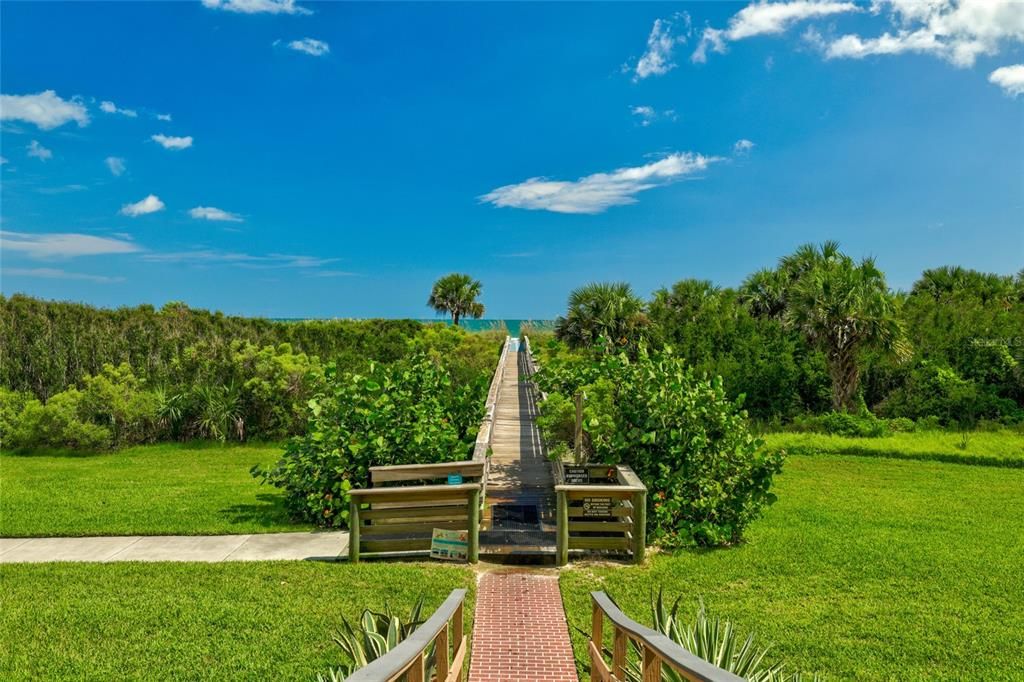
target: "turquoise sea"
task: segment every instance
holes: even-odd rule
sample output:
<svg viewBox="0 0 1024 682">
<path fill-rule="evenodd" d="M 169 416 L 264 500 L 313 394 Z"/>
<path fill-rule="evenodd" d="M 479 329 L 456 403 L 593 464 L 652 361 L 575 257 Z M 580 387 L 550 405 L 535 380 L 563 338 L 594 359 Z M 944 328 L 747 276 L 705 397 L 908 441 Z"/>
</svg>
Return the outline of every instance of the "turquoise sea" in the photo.
<svg viewBox="0 0 1024 682">
<path fill-rule="evenodd" d="M 484 331 L 506 327 L 510 336 L 519 336 L 525 324 L 536 329 L 552 329 L 554 325 L 554 320 L 510 319 L 482 319 L 478 320 L 471 319 L 461 321 L 461 326 L 470 331 Z M 449 319 L 439 318 L 421 318 L 416 321 L 428 324 L 435 323 L 451 324 Z M 293 322 L 306 321 L 312 319 L 324 319 L 322 318 L 273 318 L 274 321 Z"/>
</svg>

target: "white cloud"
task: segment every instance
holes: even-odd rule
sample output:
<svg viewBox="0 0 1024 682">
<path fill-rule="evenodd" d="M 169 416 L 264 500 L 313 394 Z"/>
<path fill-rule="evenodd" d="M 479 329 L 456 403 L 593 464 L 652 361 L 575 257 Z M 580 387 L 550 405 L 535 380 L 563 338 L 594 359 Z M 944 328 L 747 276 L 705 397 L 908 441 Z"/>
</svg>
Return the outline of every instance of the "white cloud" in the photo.
<svg viewBox="0 0 1024 682">
<path fill-rule="evenodd" d="M 36 189 L 36 192 L 46 195 L 55 195 L 88 190 L 87 186 L 80 184 L 69 184 L 65 185 L 52 187 L 41 187 Z"/>
<path fill-rule="evenodd" d="M 206 249 L 199 249 L 190 251 L 143 254 L 143 259 L 152 262 L 203 265 L 217 263 L 223 263 L 254 269 L 297 268 L 304 269 L 314 269 L 337 261 L 337 258 L 325 258 L 310 256 L 282 254 L 255 255 L 241 252 L 229 252 Z"/>
<path fill-rule="evenodd" d="M 141 251 L 140 247 L 131 241 L 77 233 L 62 233 L 34 234 L 4 231 L 0 230 L 0 247 L 6 251 L 23 253 L 32 258 L 42 259 L 55 258 L 71 258 L 83 256 L 132 253 Z"/>
<path fill-rule="evenodd" d="M 76 99 L 64 100 L 51 89 L 32 95 L 0 95 L 0 120 L 18 120 L 32 123 L 44 130 L 52 129 L 74 120 L 80 128 L 88 125 L 90 121 L 86 107 Z"/>
<path fill-rule="evenodd" d="M 659 119 L 664 119 L 674 121 L 678 118 L 675 110 L 670 109 L 659 111 L 652 107 L 647 105 L 629 106 L 631 114 L 639 118 L 639 125 L 646 127 L 650 125 Z"/>
<path fill-rule="evenodd" d="M 164 209 L 166 205 L 155 195 L 151 194 L 138 202 L 126 204 L 121 208 L 120 213 L 130 217 L 135 217 L 160 211 Z"/>
<path fill-rule="evenodd" d="M 10 162 L 4 157 L 0 156 L 0 166 L 5 165 Z"/>
<path fill-rule="evenodd" d="M 137 113 L 135 110 L 118 108 L 112 101 L 104 101 L 100 103 L 99 107 L 104 113 L 119 114 L 132 118 L 137 118 Z"/>
<path fill-rule="evenodd" d="M 1008 42 L 1024 43 L 1024 2 L 1018 0 L 888 0 L 876 0 L 871 9 L 877 13 L 884 7 L 890 10 L 889 18 L 894 30 L 872 38 L 865 38 L 855 34 L 846 34 L 826 44 L 823 52 L 828 59 L 846 58 L 859 59 L 874 55 L 892 55 L 906 53 L 930 54 L 943 59 L 958 67 L 972 67 L 978 56 L 997 54 L 1002 44 Z"/>
<path fill-rule="evenodd" d="M 243 218 L 237 214 L 231 213 L 215 207 L 206 207 L 201 206 L 190 209 L 189 213 L 192 218 L 197 219 L 203 219 L 213 221 L 242 222 Z"/>
<path fill-rule="evenodd" d="M 315 39 L 306 37 L 299 40 L 294 40 L 288 43 L 288 47 L 293 50 L 302 52 L 310 55 L 319 57 L 329 53 L 330 49 L 328 43 Z"/>
<path fill-rule="evenodd" d="M 113 277 L 81 273 L 69 272 L 61 269 L 51 268 L 5 268 L 4 274 L 8 276 L 16 276 L 37 278 L 58 279 L 88 281 L 100 283 L 110 283 L 123 281 L 124 277 Z"/>
<path fill-rule="evenodd" d="M 208 8 L 247 14 L 265 13 L 276 14 L 300 14 L 304 15 L 313 14 L 310 10 L 296 4 L 294 0 L 202 0 L 202 4 Z"/>
<path fill-rule="evenodd" d="M 1016 97 L 1024 93 L 1024 64 L 1017 64 L 998 68 L 991 73 L 988 80 L 992 83 L 1001 87 L 1008 96 Z"/>
<path fill-rule="evenodd" d="M 172 118 L 171 114 L 155 114 L 155 119 L 166 122 L 171 122 Z"/>
<path fill-rule="evenodd" d="M 748 139 L 740 139 L 734 144 L 733 149 L 734 153 L 738 155 L 743 155 L 749 153 L 757 145 Z"/>
<path fill-rule="evenodd" d="M 690 32 L 690 16 L 684 12 L 676 15 L 671 19 L 656 19 L 647 40 L 647 50 L 637 62 L 634 71 L 634 82 L 656 75 L 663 75 L 677 66 L 671 59 L 676 43 L 685 43 Z M 675 25 L 675 20 L 682 20 L 686 28 L 686 35 L 674 35 Z"/>
<path fill-rule="evenodd" d="M 43 161 L 53 158 L 53 154 L 51 150 L 44 147 L 36 140 L 32 140 L 29 145 L 26 146 L 28 156 L 38 158 Z"/>
<path fill-rule="evenodd" d="M 794 24 L 804 20 L 844 13 L 861 11 L 855 3 L 821 0 L 794 0 L 787 2 L 769 2 L 762 0 L 744 7 L 731 18 L 726 29 L 706 28 L 696 49 L 691 56 L 692 62 L 702 63 L 706 61 L 708 49 L 724 54 L 727 42 L 742 40 L 761 35 L 778 34 L 784 32 Z"/>
<path fill-rule="evenodd" d="M 156 134 L 151 136 L 152 140 L 158 143 L 166 149 L 176 150 L 180 150 L 188 148 L 192 146 L 193 140 L 191 136 L 180 137 L 168 136 L 161 134 Z"/>
<path fill-rule="evenodd" d="M 114 157 L 113 156 L 105 158 L 105 163 L 113 176 L 121 176 L 124 172 L 126 168 L 125 167 L 124 159 L 120 157 Z"/>
<path fill-rule="evenodd" d="M 642 166 L 621 168 L 609 173 L 598 173 L 583 177 L 575 181 L 559 181 L 541 177 L 531 178 L 521 183 L 499 187 L 478 198 L 499 207 L 509 207 L 566 213 L 594 214 L 603 212 L 610 207 L 635 203 L 637 194 L 705 170 L 709 165 L 723 159 L 689 152 L 671 154 L 661 159 Z"/>
</svg>

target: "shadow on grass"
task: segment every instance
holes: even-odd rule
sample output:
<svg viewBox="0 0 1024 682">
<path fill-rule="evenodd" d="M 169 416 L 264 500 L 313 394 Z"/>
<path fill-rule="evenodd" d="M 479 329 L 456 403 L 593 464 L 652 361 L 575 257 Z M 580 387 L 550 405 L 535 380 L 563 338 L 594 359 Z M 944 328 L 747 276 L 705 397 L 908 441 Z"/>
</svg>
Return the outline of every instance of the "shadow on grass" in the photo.
<svg viewBox="0 0 1024 682">
<path fill-rule="evenodd" d="M 285 525 L 295 525 L 297 530 L 310 528 L 310 524 L 296 521 L 291 517 L 285 507 L 283 495 L 271 493 L 260 493 L 256 495 L 257 502 L 253 504 L 237 504 L 219 510 L 219 515 L 229 523 L 233 525 L 253 525 L 268 528 L 275 528 Z"/>
</svg>

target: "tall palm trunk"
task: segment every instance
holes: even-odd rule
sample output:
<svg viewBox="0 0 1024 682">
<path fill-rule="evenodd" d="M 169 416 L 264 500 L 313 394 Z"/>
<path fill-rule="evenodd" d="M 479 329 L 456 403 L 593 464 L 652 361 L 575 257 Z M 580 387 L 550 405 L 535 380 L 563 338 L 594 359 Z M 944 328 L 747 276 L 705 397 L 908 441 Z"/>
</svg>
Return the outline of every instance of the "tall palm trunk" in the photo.
<svg viewBox="0 0 1024 682">
<path fill-rule="evenodd" d="M 857 350 L 855 344 L 845 344 L 834 348 L 827 354 L 827 362 L 828 370 L 832 384 L 832 406 L 835 411 L 851 411 L 856 407 L 855 398 L 859 384 L 859 368 L 857 360 Z"/>
</svg>

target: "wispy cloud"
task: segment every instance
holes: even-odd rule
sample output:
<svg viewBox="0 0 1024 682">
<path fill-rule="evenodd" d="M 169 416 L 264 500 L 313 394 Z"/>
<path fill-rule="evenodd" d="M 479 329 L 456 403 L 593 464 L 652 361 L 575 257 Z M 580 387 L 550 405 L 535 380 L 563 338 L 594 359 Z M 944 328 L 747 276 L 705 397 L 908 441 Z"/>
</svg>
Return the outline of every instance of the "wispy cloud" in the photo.
<svg viewBox="0 0 1024 682">
<path fill-rule="evenodd" d="M 0 166 L 8 164 L 10 162 L 4 157 L 0 156 Z"/>
<path fill-rule="evenodd" d="M 162 263 L 179 263 L 199 265 L 219 263 L 259 269 L 286 268 L 313 269 L 338 261 L 340 259 L 299 255 L 279 254 L 257 255 L 241 252 L 232 252 L 209 249 L 196 249 L 187 251 L 156 253 L 148 253 L 142 256 L 144 260 Z"/>
<path fill-rule="evenodd" d="M 327 42 L 307 37 L 298 40 L 294 40 L 288 43 L 288 47 L 293 50 L 301 52 L 318 57 L 326 55 L 330 52 L 330 48 Z"/>
<path fill-rule="evenodd" d="M 138 245 L 128 239 L 118 239 L 78 233 L 25 233 L 0 230 L 0 246 L 5 251 L 23 253 L 29 257 L 39 259 L 70 258 L 86 256 L 134 253 L 142 250 Z"/>
<path fill-rule="evenodd" d="M 52 187 L 41 187 L 36 190 L 39 194 L 50 195 L 62 194 L 88 190 L 87 186 L 80 184 L 69 184 L 67 185 Z"/>
<path fill-rule="evenodd" d="M 165 122 L 171 122 L 172 118 L 171 114 L 155 114 L 155 119 Z"/>
<path fill-rule="evenodd" d="M 1002 88 L 1007 95 L 1014 98 L 1024 93 L 1024 64 L 1017 64 L 998 68 L 991 73 L 988 80 L 992 83 Z"/>
<path fill-rule="evenodd" d="M 659 160 L 641 166 L 621 168 L 611 172 L 588 175 L 574 181 L 561 181 L 540 177 L 534 177 L 520 183 L 499 187 L 481 196 L 480 200 L 497 206 L 578 214 L 597 214 L 605 211 L 610 207 L 635 203 L 637 194 L 706 170 L 710 165 L 724 159 L 690 152 L 671 154 Z"/>
<path fill-rule="evenodd" d="M 743 155 L 747 154 L 755 148 L 755 143 L 747 139 L 740 139 L 735 142 L 733 149 L 734 154 L 739 155 Z"/>
<path fill-rule="evenodd" d="M 198 206 L 189 210 L 189 215 L 193 218 L 214 221 L 239 222 L 243 222 L 243 218 L 239 215 L 213 207 Z"/>
<path fill-rule="evenodd" d="M 138 115 L 136 110 L 119 108 L 111 101 L 102 101 L 99 106 L 102 112 L 113 114 L 118 114 L 135 119 Z"/>
<path fill-rule="evenodd" d="M 151 194 L 138 202 L 126 204 L 121 208 L 120 213 L 130 217 L 135 217 L 160 211 L 164 209 L 166 205 L 155 195 Z"/>
<path fill-rule="evenodd" d="M 708 50 L 724 53 L 728 42 L 742 40 L 756 36 L 781 33 L 800 21 L 843 13 L 862 11 L 854 2 L 841 2 L 822 0 L 794 0 L 787 2 L 769 2 L 762 0 L 744 7 L 730 19 L 728 27 L 724 29 L 705 28 L 697 47 L 691 56 L 691 61 L 699 63 L 706 62 Z"/>
<path fill-rule="evenodd" d="M 648 127 L 659 119 L 671 121 L 676 121 L 678 117 L 674 109 L 670 109 L 659 111 L 652 106 L 644 105 L 631 105 L 629 108 L 632 115 L 638 118 L 638 124 L 643 127 Z"/>
<path fill-rule="evenodd" d="M 162 134 L 154 134 L 150 138 L 166 149 L 175 150 L 181 150 L 191 147 L 194 139 L 190 136 L 181 137 L 169 136 Z"/>
<path fill-rule="evenodd" d="M 691 21 L 689 15 L 685 13 L 678 13 L 670 19 L 656 19 L 647 40 L 647 49 L 637 62 L 634 68 L 634 82 L 653 76 L 662 75 L 676 67 L 672 57 L 676 44 L 685 43 L 691 31 Z M 682 24 L 684 33 L 678 34 L 678 24 Z"/>
<path fill-rule="evenodd" d="M 64 100 L 51 89 L 31 95 L 0 95 L 0 120 L 15 120 L 29 122 L 44 130 L 50 130 L 74 120 L 80 128 L 89 125 L 90 119 L 86 108 L 78 99 Z"/>
<path fill-rule="evenodd" d="M 53 152 L 49 149 L 40 144 L 37 140 L 32 140 L 29 145 L 26 146 L 28 156 L 37 158 L 43 161 L 50 160 L 53 156 Z"/>
<path fill-rule="evenodd" d="M 876 0 L 871 9 L 877 13 L 883 8 L 890 8 L 889 19 L 894 32 L 885 31 L 881 36 L 866 38 L 856 34 L 846 34 L 833 40 L 822 40 L 822 48 L 826 59 L 860 59 L 874 55 L 895 55 L 905 53 L 931 54 L 959 67 L 972 67 L 979 56 L 997 54 L 1002 44 L 1009 42 L 1024 43 L 1024 3 L 1019 0 L 962 0 L 958 2 L 925 2 L 910 0 Z"/>
<path fill-rule="evenodd" d="M 111 156 L 105 159 L 105 164 L 112 175 L 117 176 L 121 176 L 126 170 L 125 162 L 124 158 Z"/>
<path fill-rule="evenodd" d="M 308 9 L 296 4 L 294 0 L 202 0 L 202 4 L 208 8 L 246 14 L 268 13 L 273 14 L 291 14 L 308 15 L 313 13 Z"/>
<path fill-rule="evenodd" d="M 116 277 L 70 272 L 61 269 L 51 268 L 5 268 L 4 272 L 5 276 L 71 280 L 87 281 L 101 283 L 112 283 L 124 281 L 123 277 Z"/>
</svg>

